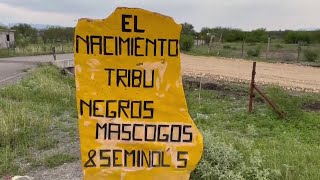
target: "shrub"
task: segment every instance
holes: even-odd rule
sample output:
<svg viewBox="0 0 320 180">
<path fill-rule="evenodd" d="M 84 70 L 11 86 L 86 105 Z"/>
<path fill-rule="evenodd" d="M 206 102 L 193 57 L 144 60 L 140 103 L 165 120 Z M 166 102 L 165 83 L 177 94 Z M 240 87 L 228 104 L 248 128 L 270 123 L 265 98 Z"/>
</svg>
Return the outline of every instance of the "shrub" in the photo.
<svg viewBox="0 0 320 180">
<path fill-rule="evenodd" d="M 190 35 L 181 35 L 180 46 L 181 46 L 181 50 L 184 51 L 190 51 L 194 44 L 194 41 L 192 36 Z"/>
<path fill-rule="evenodd" d="M 275 46 L 277 49 L 281 49 L 285 47 L 280 44 L 276 44 Z"/>
<path fill-rule="evenodd" d="M 304 56 L 306 60 L 310 62 L 314 62 L 318 57 L 318 55 L 316 51 L 310 50 L 306 49 L 308 50 L 304 50 Z"/>
<path fill-rule="evenodd" d="M 223 48 L 226 49 L 231 49 L 232 47 L 228 45 L 224 45 Z"/>
<path fill-rule="evenodd" d="M 247 55 L 250 57 L 259 57 L 260 53 L 260 51 L 261 51 L 259 47 L 255 48 L 257 49 L 251 49 L 247 51 Z"/>
<path fill-rule="evenodd" d="M 228 179 L 232 180 L 235 179 L 239 180 L 243 179 L 275 179 L 279 177 L 280 173 L 279 171 L 266 168 L 263 168 L 262 165 L 264 158 L 259 151 L 256 151 L 251 155 L 249 163 L 244 161 L 244 155 L 233 147 L 232 145 L 227 144 L 219 137 L 218 137 L 209 131 L 202 132 L 204 139 L 204 153 L 202 159 L 197 168 L 191 175 L 191 179 L 195 180 L 198 179 Z"/>
</svg>

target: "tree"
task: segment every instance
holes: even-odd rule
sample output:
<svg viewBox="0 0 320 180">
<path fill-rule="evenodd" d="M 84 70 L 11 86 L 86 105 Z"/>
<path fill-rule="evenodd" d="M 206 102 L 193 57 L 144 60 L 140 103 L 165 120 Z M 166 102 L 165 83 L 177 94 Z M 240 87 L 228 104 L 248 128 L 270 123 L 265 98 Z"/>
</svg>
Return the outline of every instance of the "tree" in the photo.
<svg viewBox="0 0 320 180">
<path fill-rule="evenodd" d="M 33 43 L 37 43 L 37 31 L 36 29 L 31 27 L 30 25 L 26 24 L 21 24 L 14 26 L 11 28 L 15 30 L 16 38 L 17 45 L 22 44 L 28 43 L 26 44 Z M 28 40 L 27 42 L 23 42 L 23 43 L 21 42 L 26 40 Z"/>
<path fill-rule="evenodd" d="M 258 29 L 252 31 L 248 33 L 247 32 L 247 36 L 246 41 L 249 42 L 267 42 L 268 38 L 268 33 L 267 35 L 266 29 L 262 28 Z"/>
<path fill-rule="evenodd" d="M 207 27 L 203 27 L 200 32 L 200 38 L 205 41 L 206 44 L 209 44 L 210 40 L 210 34 L 212 34 L 212 29 Z"/>
<path fill-rule="evenodd" d="M 194 44 L 193 36 L 185 34 L 183 34 L 182 33 L 180 42 L 181 50 L 186 51 L 190 51 Z"/>
<path fill-rule="evenodd" d="M 67 28 L 63 27 L 58 27 L 52 26 L 47 29 L 43 30 L 40 32 L 40 36 L 42 37 L 44 43 L 53 42 L 61 42 L 63 41 L 68 42 L 72 42 L 74 38 L 74 28 L 68 27 Z"/>
<path fill-rule="evenodd" d="M 182 25 L 182 29 L 181 34 L 195 36 L 196 32 L 194 29 L 194 26 L 191 24 L 184 22 L 186 23 L 180 24 Z"/>
<path fill-rule="evenodd" d="M 287 31 L 284 40 L 285 38 L 285 42 L 288 43 L 296 44 L 301 43 L 305 43 L 307 44 L 311 43 L 311 32 L 301 31 Z"/>
</svg>

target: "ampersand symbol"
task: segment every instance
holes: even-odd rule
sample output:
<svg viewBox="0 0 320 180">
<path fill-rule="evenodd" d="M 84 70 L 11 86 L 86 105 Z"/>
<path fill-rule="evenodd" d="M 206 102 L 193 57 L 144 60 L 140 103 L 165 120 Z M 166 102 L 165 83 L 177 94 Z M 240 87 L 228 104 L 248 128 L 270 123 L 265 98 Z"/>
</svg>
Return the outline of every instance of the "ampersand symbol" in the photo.
<svg viewBox="0 0 320 180">
<path fill-rule="evenodd" d="M 85 163 L 84 167 L 96 167 L 96 165 L 94 161 L 93 160 L 93 159 L 96 155 L 96 151 L 94 150 L 90 150 L 88 153 L 89 160 Z"/>
</svg>

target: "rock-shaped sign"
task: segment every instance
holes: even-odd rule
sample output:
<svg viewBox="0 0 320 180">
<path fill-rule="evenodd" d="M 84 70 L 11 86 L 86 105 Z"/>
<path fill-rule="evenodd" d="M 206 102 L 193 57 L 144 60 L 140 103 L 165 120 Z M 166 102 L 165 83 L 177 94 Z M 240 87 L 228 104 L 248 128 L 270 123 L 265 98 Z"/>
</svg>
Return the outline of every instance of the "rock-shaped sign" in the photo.
<svg viewBox="0 0 320 180">
<path fill-rule="evenodd" d="M 151 179 L 167 180 L 172 179 L 189 179 L 190 174 L 195 168 L 201 157 L 203 149 L 203 141 L 202 136 L 189 115 L 182 84 L 179 43 L 180 39 L 181 25 L 176 24 L 172 18 L 155 13 L 140 9 L 124 8 L 118 8 L 106 19 L 98 20 L 80 19 L 76 27 L 74 48 L 77 104 L 78 112 L 82 162 L 84 179 L 142 179 L 146 180 Z"/>
</svg>

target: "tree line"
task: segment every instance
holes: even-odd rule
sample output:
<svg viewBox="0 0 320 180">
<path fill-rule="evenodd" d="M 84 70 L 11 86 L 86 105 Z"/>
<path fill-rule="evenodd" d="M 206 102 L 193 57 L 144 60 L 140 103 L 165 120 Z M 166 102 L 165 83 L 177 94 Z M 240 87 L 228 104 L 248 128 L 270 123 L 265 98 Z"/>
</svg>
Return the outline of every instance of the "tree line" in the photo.
<svg viewBox="0 0 320 180">
<path fill-rule="evenodd" d="M 10 28 L 14 30 L 15 30 L 15 40 L 16 46 L 23 47 L 27 46 L 29 44 L 38 44 L 57 43 L 68 43 L 73 42 L 74 36 L 74 29 L 75 28 L 71 27 L 49 26 L 48 28 L 40 30 L 37 29 L 28 24 L 19 24 L 12 27 Z"/>
<path fill-rule="evenodd" d="M 266 29 L 262 28 L 250 31 L 244 31 L 240 29 L 233 28 L 215 27 L 216 28 L 203 27 L 200 32 L 196 32 L 193 25 L 188 23 L 184 23 L 180 25 L 182 25 L 181 41 L 181 46 L 182 50 L 189 50 L 194 45 L 193 41 L 197 39 L 199 40 L 203 40 L 205 44 L 209 44 L 212 39 L 216 42 L 236 42 L 259 43 L 264 43 L 268 42 L 268 38 L 289 44 L 300 44 L 320 43 L 320 30 L 310 31 L 294 31 L 290 30 L 280 31 L 282 30 L 276 31 L 267 31 Z"/>
</svg>

